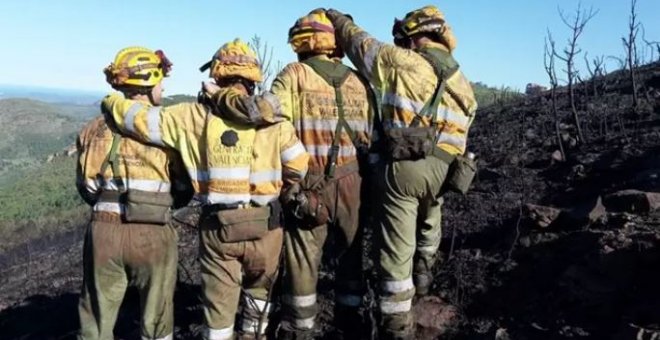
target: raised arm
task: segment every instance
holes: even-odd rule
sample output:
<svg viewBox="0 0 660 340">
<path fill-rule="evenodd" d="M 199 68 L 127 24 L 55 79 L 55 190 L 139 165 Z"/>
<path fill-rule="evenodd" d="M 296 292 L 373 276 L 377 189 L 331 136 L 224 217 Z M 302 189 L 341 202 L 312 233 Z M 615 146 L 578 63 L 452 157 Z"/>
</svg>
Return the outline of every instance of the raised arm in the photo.
<svg viewBox="0 0 660 340">
<path fill-rule="evenodd" d="M 197 111 L 192 103 L 184 103 L 167 107 L 153 106 L 143 102 L 126 99 L 120 94 L 116 93 L 105 97 L 102 102 L 102 110 L 113 119 L 115 124 L 119 130 L 130 135 L 140 141 L 160 146 L 164 146 L 178 150 L 187 130 L 194 129 L 193 123 L 200 119 L 195 117 L 203 113 Z"/>
</svg>

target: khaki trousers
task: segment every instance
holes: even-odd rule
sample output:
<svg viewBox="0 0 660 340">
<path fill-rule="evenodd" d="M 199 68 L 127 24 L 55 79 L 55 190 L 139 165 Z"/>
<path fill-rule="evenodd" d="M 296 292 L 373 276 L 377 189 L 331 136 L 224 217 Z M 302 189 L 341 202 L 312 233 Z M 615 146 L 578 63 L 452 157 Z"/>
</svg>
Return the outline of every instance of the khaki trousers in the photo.
<svg viewBox="0 0 660 340">
<path fill-rule="evenodd" d="M 131 283 L 139 288 L 141 315 L 141 334 L 143 339 L 172 339 L 173 327 L 173 297 L 177 277 L 176 273 L 178 254 L 177 244 L 178 238 L 176 231 L 171 225 L 164 225 L 121 223 L 118 217 L 109 214 L 95 213 L 94 219 L 88 227 L 85 239 L 83 256 L 84 268 L 83 286 L 79 304 L 79 313 L 81 325 L 80 339 L 114 339 L 113 330 L 127 286 Z"/>
<path fill-rule="evenodd" d="M 243 307 L 241 315 L 241 321 L 237 326 L 239 333 L 249 337 L 259 332 L 263 334 L 268 324 L 268 314 L 271 310 L 271 304 L 268 300 L 270 290 L 277 275 L 282 247 L 283 229 L 277 228 L 269 231 L 259 240 L 224 243 L 218 238 L 218 221 L 213 217 L 203 219 L 200 228 L 200 256 L 202 280 L 202 287 L 204 298 L 204 315 L 207 327 L 204 335 L 205 339 L 221 340 L 234 338 L 235 320 L 242 295 Z M 258 331 L 261 314 L 265 315 Z"/>
<path fill-rule="evenodd" d="M 335 279 L 335 323 L 338 328 L 350 328 L 358 322 L 357 311 L 362 301 L 363 292 L 362 271 L 362 232 L 359 227 L 360 194 L 361 176 L 356 172 L 326 184 L 324 191 L 324 203 L 330 208 L 331 223 L 318 226 L 301 225 L 299 220 L 294 220 L 287 224 L 285 235 L 285 263 L 286 269 L 283 282 L 283 302 L 284 306 L 283 327 L 290 330 L 301 331 L 311 331 L 314 326 L 318 310 L 316 290 L 324 244 L 330 234 L 334 241 L 331 251 L 337 265 Z"/>
<path fill-rule="evenodd" d="M 429 271 L 436 259 L 436 255 L 441 239 L 441 207 L 443 202 L 441 190 L 449 169 L 449 163 L 434 157 L 429 157 L 425 159 L 393 162 L 385 169 L 385 192 L 382 205 L 382 220 L 376 246 L 379 250 L 381 283 L 380 308 L 383 329 L 386 335 L 406 334 L 412 332 L 413 321 L 411 312 L 412 302 L 415 292 L 412 276 L 414 266 L 416 271 Z"/>
</svg>

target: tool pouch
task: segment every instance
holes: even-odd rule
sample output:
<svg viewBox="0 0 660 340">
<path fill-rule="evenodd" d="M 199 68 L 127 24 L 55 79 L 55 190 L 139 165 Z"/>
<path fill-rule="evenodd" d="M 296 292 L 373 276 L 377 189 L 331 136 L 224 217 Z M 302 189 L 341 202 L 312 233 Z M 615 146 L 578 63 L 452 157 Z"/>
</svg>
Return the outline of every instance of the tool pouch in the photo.
<svg viewBox="0 0 660 340">
<path fill-rule="evenodd" d="M 219 239 L 225 243 L 230 243 L 243 241 L 256 240 L 261 238 L 269 231 L 270 206 L 257 207 L 242 209 L 221 210 L 216 213 L 219 224 Z"/>
<path fill-rule="evenodd" d="M 392 160 L 413 160 L 423 158 L 430 155 L 435 145 L 435 136 L 438 130 L 434 127 L 414 127 L 412 128 L 400 128 L 390 129 L 385 132 L 389 154 Z"/>
<path fill-rule="evenodd" d="M 467 157 L 463 155 L 458 155 L 450 167 L 449 174 L 446 183 L 447 189 L 456 192 L 464 194 L 468 192 L 469 188 L 475 177 L 477 169 L 476 160 Z"/>
<path fill-rule="evenodd" d="M 297 204 L 294 212 L 294 216 L 303 222 L 308 227 L 315 227 L 323 225 L 329 222 L 330 216 L 329 207 L 325 204 L 321 193 L 314 190 L 304 190 L 298 194 L 296 198 Z"/>
<path fill-rule="evenodd" d="M 126 222 L 135 223 L 160 224 L 167 224 L 170 220 L 170 208 L 173 203 L 173 199 L 169 193 L 159 193 L 136 190 L 128 190 L 125 197 L 125 218 Z"/>
</svg>

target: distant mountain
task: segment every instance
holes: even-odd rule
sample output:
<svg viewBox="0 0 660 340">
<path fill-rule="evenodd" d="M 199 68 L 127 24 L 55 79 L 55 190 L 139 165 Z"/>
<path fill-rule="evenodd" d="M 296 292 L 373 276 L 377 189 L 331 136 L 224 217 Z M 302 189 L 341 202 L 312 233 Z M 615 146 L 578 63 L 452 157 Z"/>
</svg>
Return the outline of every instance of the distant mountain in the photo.
<svg viewBox="0 0 660 340">
<path fill-rule="evenodd" d="M 75 136 L 84 123 L 92 116 L 98 114 L 98 108 L 91 106 L 80 106 L 68 104 L 61 104 L 47 103 L 30 99 L 0 99 L 0 125 L 2 129 L 0 136 L 0 176 L 8 172 L 20 172 L 32 166 L 44 162 L 48 155 L 61 150 L 75 141 Z"/>
<path fill-rule="evenodd" d="M 91 105 L 97 102 L 103 97 L 104 93 L 100 92 L 68 89 L 61 89 L 41 87 L 14 85 L 0 84 L 0 99 L 15 98 L 27 98 L 52 103 L 63 103 L 79 105 Z"/>
</svg>

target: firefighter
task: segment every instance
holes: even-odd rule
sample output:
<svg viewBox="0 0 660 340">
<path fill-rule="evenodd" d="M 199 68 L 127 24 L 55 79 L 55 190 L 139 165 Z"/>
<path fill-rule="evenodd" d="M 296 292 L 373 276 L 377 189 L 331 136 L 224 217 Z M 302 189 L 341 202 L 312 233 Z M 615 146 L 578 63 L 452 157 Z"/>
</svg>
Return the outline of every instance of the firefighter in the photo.
<svg viewBox="0 0 660 340">
<path fill-rule="evenodd" d="M 374 136 L 374 143 L 383 145 L 385 191 L 383 197 L 380 233 L 375 246 L 378 250 L 381 281 L 380 294 L 381 334 L 383 338 L 409 339 L 414 336 L 411 306 L 416 290 L 418 295 L 426 294 L 432 281 L 431 268 L 438 259 L 438 250 L 441 239 L 441 217 L 442 195 L 446 190 L 465 191 L 474 175 L 474 161 L 466 152 L 467 134 L 474 117 L 477 105 L 469 82 L 460 70 L 453 56 L 457 41 L 442 12 L 434 6 L 427 6 L 407 14 L 403 20 L 395 22 L 393 30 L 395 46 L 380 42 L 355 24 L 350 17 L 335 10 L 328 10 L 327 15 L 335 26 L 338 43 L 346 52 L 350 60 L 380 93 L 382 134 Z"/>
<path fill-rule="evenodd" d="M 287 65 L 274 80 L 271 91 L 263 96 L 248 97 L 229 89 L 222 91 L 208 87 L 219 107 L 216 111 L 228 119 L 249 120 L 254 124 L 261 124 L 274 118 L 273 111 L 281 111 L 284 118 L 292 121 L 298 135 L 311 157 L 307 176 L 300 186 L 289 189 L 284 198 L 293 213 L 285 231 L 285 257 L 286 269 L 283 282 L 283 297 L 284 311 L 280 337 L 302 339 L 311 337 L 318 309 L 317 298 L 317 284 L 324 245 L 332 240 L 331 254 L 336 261 L 334 323 L 339 332 L 336 337 L 355 338 L 360 336 L 362 318 L 359 313 L 364 289 L 362 274 L 362 227 L 360 221 L 361 169 L 367 161 L 372 127 L 373 109 L 368 82 L 364 80 L 353 70 L 341 63 L 342 51 L 338 50 L 335 41 L 335 29 L 323 11 L 316 11 L 298 19 L 289 31 L 289 42 L 299 61 Z"/>
<path fill-rule="evenodd" d="M 188 170 L 196 192 L 196 198 L 204 203 L 202 217 L 199 223 L 201 240 L 200 252 L 206 328 L 203 336 L 207 339 L 234 339 L 236 327 L 240 336 L 249 339 L 264 333 L 268 323 L 267 314 L 271 309 L 270 290 L 277 274 L 283 235 L 280 222 L 281 206 L 278 199 L 283 186 L 295 185 L 306 175 L 309 156 L 296 136 L 293 126 L 288 122 L 270 124 L 259 129 L 230 122 L 209 114 L 208 98 L 201 96 L 199 103 L 184 103 L 164 108 L 124 99 L 116 94 L 104 98 L 103 105 L 111 114 L 119 127 L 144 141 L 164 146 L 179 151 Z M 222 46 L 207 65 L 216 83 L 247 95 L 252 93 L 255 83 L 262 81 L 262 75 L 255 53 L 243 42 L 237 39 Z M 235 317 L 241 297 L 244 301 L 241 322 L 235 325 Z"/>
<path fill-rule="evenodd" d="M 78 137 L 77 144 L 79 159 L 77 171 L 77 187 L 84 200 L 92 206 L 92 218 L 87 230 L 84 245 L 84 280 L 79 305 L 81 328 L 79 338 L 84 339 L 113 339 L 113 329 L 128 283 L 138 286 L 141 308 L 141 334 L 143 339 L 173 339 L 173 297 L 176 279 L 177 253 L 177 233 L 169 220 L 170 210 L 174 202 L 171 167 L 182 167 L 175 154 L 154 146 L 146 145 L 121 135 L 110 119 L 99 116 L 85 126 Z M 144 105 L 159 105 L 161 101 L 163 77 L 167 76 L 171 65 L 160 51 L 155 52 L 142 47 L 129 47 L 119 51 L 113 63 L 104 70 L 108 82 L 124 96 Z"/>
</svg>

